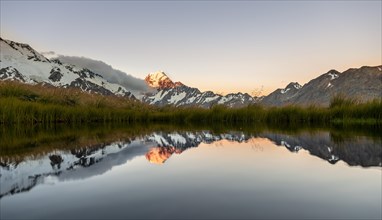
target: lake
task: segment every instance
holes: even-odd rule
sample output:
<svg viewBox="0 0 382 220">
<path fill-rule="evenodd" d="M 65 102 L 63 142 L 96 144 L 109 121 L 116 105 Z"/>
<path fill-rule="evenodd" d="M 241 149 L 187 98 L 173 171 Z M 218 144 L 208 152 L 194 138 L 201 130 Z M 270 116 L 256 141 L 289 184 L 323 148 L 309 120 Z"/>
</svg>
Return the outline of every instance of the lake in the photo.
<svg viewBox="0 0 382 220">
<path fill-rule="evenodd" d="M 284 128 L 221 126 L 217 128 L 166 126 L 119 126 L 106 125 L 95 127 L 56 127 L 24 129 L 14 129 L 2 128 L 0 163 L 0 219 L 124 219 L 128 218 L 153 219 L 304 219 L 308 218 L 331 219 L 381 219 L 382 195 L 382 139 L 378 129 L 318 128 Z"/>
</svg>

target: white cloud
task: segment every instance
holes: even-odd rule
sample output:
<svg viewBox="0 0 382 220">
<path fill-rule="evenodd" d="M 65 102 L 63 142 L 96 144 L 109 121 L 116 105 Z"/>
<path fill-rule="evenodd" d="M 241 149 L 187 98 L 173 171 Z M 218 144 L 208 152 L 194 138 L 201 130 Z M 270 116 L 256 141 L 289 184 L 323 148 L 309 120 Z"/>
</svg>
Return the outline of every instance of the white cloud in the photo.
<svg viewBox="0 0 382 220">
<path fill-rule="evenodd" d="M 80 68 L 86 68 L 104 77 L 108 81 L 112 83 L 117 83 L 123 86 L 127 89 L 131 91 L 140 92 L 147 92 L 151 90 L 147 85 L 145 81 L 119 70 L 114 69 L 112 66 L 105 63 L 101 61 L 94 60 L 89 58 L 83 57 L 70 56 L 58 55 L 58 59 L 63 63 L 71 64 L 76 66 Z"/>
<path fill-rule="evenodd" d="M 46 52 L 40 52 L 40 54 L 41 54 L 45 57 L 49 59 L 57 58 L 58 57 L 58 53 L 57 55 L 54 51 L 48 51 Z"/>
</svg>

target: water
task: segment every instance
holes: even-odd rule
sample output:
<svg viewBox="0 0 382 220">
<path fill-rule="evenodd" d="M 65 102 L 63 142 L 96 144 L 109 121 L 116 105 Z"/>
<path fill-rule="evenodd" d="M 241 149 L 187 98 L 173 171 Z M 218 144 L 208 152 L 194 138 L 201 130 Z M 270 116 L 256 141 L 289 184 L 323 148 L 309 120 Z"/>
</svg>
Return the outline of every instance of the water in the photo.
<svg viewBox="0 0 382 220">
<path fill-rule="evenodd" d="M 253 131 L 229 130 L 217 131 L 198 129 L 187 129 L 155 127 L 151 129 L 115 129 L 79 131 L 75 129 L 59 130 L 53 132 L 48 130 L 23 133 L 26 139 L 13 137 L 8 133 L 2 136 L 3 141 L 1 158 L 0 219 L 110 219 L 129 218 L 158 219 L 169 218 L 180 219 L 269 218 L 273 219 L 324 218 L 380 219 L 382 202 L 382 173 L 381 164 L 382 156 L 381 137 L 358 132 L 340 132 L 325 130 L 276 131 L 267 129 L 261 129 Z"/>
</svg>

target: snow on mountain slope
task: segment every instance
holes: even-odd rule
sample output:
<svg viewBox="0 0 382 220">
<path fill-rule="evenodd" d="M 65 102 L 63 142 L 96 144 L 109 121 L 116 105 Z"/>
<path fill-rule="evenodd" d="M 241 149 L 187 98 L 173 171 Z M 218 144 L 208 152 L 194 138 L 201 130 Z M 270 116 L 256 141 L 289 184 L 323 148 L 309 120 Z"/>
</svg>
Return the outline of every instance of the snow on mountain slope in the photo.
<svg viewBox="0 0 382 220">
<path fill-rule="evenodd" d="M 0 79 L 3 80 L 19 81 L 30 84 L 45 83 L 57 87 L 64 87 L 62 88 L 73 87 L 80 88 L 82 91 L 91 92 L 107 95 L 116 95 L 134 98 L 132 94 L 121 85 L 110 83 L 101 76 L 87 69 L 79 69 L 72 65 L 62 63 L 58 60 L 49 60 L 28 45 L 18 43 L 0 38 L 0 47 L 1 51 L 0 56 Z"/>
<path fill-rule="evenodd" d="M 1 49 L 2 53 L 12 55 L 10 56 L 17 57 L 25 57 L 29 60 L 35 61 L 46 62 L 50 62 L 49 60 L 42 55 L 37 52 L 32 48 L 29 45 L 15 42 L 7 40 L 2 40 L 4 39 L 0 38 L 1 43 L 7 44 L 7 47 L 1 47 Z"/>
</svg>

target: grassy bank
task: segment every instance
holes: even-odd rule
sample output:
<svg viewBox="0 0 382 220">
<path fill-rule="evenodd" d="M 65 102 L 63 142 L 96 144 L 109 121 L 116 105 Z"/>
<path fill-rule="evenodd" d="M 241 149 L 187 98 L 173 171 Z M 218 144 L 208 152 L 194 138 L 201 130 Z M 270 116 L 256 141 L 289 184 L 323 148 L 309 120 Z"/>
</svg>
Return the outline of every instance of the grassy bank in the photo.
<svg viewBox="0 0 382 220">
<path fill-rule="evenodd" d="M 43 86 L 33 86 L 8 82 L 0 82 L 0 124 L 52 124 L 56 123 L 75 124 L 84 124 L 94 122 L 142 122 L 201 123 L 221 122 L 226 123 L 262 123 L 286 125 L 297 125 L 301 124 L 308 125 L 351 124 L 382 124 L 382 100 L 376 100 L 366 103 L 359 103 L 354 100 L 345 99 L 340 97 L 335 97 L 328 108 L 314 106 L 304 107 L 296 106 L 274 107 L 267 107 L 255 105 L 237 109 L 232 109 L 221 106 L 215 106 L 210 109 L 194 108 L 177 108 L 169 106 L 159 108 L 120 97 L 107 97 L 94 94 L 83 93 L 75 89 L 62 89 Z"/>
</svg>

